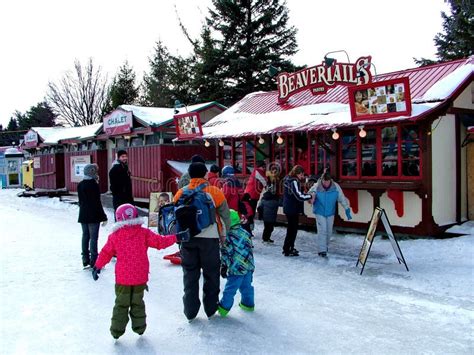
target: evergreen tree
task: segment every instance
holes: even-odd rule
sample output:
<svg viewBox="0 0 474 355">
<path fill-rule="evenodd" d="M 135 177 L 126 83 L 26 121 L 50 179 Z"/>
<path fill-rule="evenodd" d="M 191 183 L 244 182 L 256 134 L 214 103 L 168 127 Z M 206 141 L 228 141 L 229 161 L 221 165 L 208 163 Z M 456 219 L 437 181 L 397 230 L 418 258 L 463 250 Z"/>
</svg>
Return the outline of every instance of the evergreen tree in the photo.
<svg viewBox="0 0 474 355">
<path fill-rule="evenodd" d="M 157 107 L 170 107 L 173 100 L 173 95 L 170 88 L 170 71 L 171 65 L 169 52 L 166 46 L 159 40 L 156 44 L 154 55 L 149 61 L 150 67 L 150 73 L 144 75 L 144 82 L 143 87 L 144 91 L 144 95 L 141 101 L 145 105 Z"/>
<path fill-rule="evenodd" d="M 294 71 L 295 68 L 288 59 L 297 52 L 296 33 L 296 28 L 288 25 L 289 16 L 285 1 L 275 0 L 212 0 L 214 9 L 210 9 L 210 13 L 206 20 L 206 28 L 202 32 L 202 37 L 199 43 L 194 42 L 196 55 L 198 59 L 195 84 L 201 100 L 216 99 L 225 104 L 231 104 L 240 99 L 248 93 L 260 90 L 275 90 L 275 80 L 267 75 L 268 67 L 272 65 L 286 71 Z M 213 89 L 202 89 L 209 84 Z M 207 81 L 211 76 L 215 76 L 215 80 Z"/>
<path fill-rule="evenodd" d="M 9 122 L 7 126 L 7 131 L 17 131 L 19 126 L 18 125 L 18 118 L 24 117 L 23 116 L 19 111 L 15 111 L 14 116 L 15 117 L 11 117 Z"/>
<path fill-rule="evenodd" d="M 55 125 L 55 121 L 57 116 L 53 111 L 47 102 L 39 102 L 36 106 L 32 106 L 25 114 L 18 113 L 17 118 L 19 130 L 28 130 L 32 127 L 51 127 Z"/>
<path fill-rule="evenodd" d="M 113 80 L 110 90 L 110 105 L 106 111 L 110 111 L 114 109 L 123 104 L 133 104 L 137 101 L 139 93 L 139 89 L 136 85 L 136 76 L 134 71 L 129 65 L 128 61 L 124 61 L 126 62 L 120 67 L 119 71 Z"/>
<path fill-rule="evenodd" d="M 437 48 L 437 52 L 436 56 L 438 60 L 436 61 L 424 58 L 418 59 L 414 58 L 416 64 L 423 66 L 424 65 L 464 58 L 471 56 L 474 52 L 474 5 L 468 0 L 447 0 L 451 9 L 451 14 L 449 15 L 444 12 L 441 13 L 443 21 L 443 32 L 438 33 L 434 39 L 435 44 Z"/>
</svg>

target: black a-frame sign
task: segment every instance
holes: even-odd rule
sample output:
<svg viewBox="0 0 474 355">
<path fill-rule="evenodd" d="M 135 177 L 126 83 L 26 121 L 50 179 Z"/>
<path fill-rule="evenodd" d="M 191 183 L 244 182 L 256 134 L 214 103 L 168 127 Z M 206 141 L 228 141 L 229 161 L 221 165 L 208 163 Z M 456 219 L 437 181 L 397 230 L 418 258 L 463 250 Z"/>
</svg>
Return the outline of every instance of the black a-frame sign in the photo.
<svg viewBox="0 0 474 355">
<path fill-rule="evenodd" d="M 357 267 L 360 263 L 362 267 L 360 274 L 362 274 L 364 270 L 365 266 L 374 238 L 376 229 L 379 222 L 381 220 L 384 226 L 386 232 L 399 263 L 405 265 L 407 271 L 409 271 L 408 267 L 402 253 L 399 245 L 394 235 L 384 209 L 376 207 L 373 213 L 371 221 L 366 235 L 363 244 L 361 248 L 356 266 Z"/>
</svg>

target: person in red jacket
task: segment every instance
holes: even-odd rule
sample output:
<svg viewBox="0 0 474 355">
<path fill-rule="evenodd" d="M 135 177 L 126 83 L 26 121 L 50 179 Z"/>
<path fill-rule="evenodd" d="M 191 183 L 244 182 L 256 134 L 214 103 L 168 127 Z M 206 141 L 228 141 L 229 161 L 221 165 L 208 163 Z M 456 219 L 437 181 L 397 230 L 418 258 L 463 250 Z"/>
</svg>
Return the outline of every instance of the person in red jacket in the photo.
<svg viewBox="0 0 474 355">
<path fill-rule="evenodd" d="M 219 187 L 220 189 L 220 177 L 219 175 L 220 169 L 217 165 L 213 164 L 212 166 L 211 164 L 210 170 L 207 175 L 207 180 L 209 181 L 210 185 Z"/>
<path fill-rule="evenodd" d="M 115 276 L 116 281 L 115 290 L 116 298 L 111 321 L 110 331 L 113 337 L 117 339 L 124 334 L 130 316 L 132 324 L 132 330 L 140 335 L 146 330 L 146 321 L 145 304 L 143 298 L 147 286 L 149 270 L 149 261 L 147 253 L 148 248 L 164 249 L 174 244 L 177 240 L 183 242 L 189 241 L 190 234 L 187 230 L 174 235 L 161 236 L 142 226 L 143 220 L 139 218 L 137 209 L 132 204 L 125 204 L 117 207 L 116 214 L 117 224 L 100 253 L 92 271 L 93 279 L 97 280 L 101 269 L 110 261 L 112 257 L 116 255 Z"/>
<path fill-rule="evenodd" d="M 251 207 L 252 211 L 251 215 L 248 217 L 247 222 L 241 226 L 254 236 L 252 232 L 254 224 L 254 217 L 259 199 L 262 192 L 267 185 L 265 169 L 266 165 L 264 161 L 257 161 L 257 167 L 253 171 L 250 176 L 245 188 L 244 192 L 243 201 L 248 201 Z"/>
</svg>

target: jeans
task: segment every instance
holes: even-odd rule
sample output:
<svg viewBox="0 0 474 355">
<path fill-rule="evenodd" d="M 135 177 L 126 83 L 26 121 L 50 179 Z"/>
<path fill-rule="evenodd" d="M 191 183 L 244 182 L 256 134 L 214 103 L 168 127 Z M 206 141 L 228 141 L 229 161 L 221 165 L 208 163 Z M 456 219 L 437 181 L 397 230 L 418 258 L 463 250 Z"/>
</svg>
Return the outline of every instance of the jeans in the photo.
<svg viewBox="0 0 474 355">
<path fill-rule="evenodd" d="M 88 264 L 94 266 L 98 256 L 98 239 L 100 223 L 81 223 L 83 233 L 82 234 L 82 259 L 84 266 Z"/>
<path fill-rule="evenodd" d="M 318 244 L 318 248 L 319 252 L 328 252 L 328 244 L 333 232 L 334 216 L 325 217 L 321 215 L 316 215 L 317 232 Z"/>
<path fill-rule="evenodd" d="M 241 303 L 245 306 L 250 307 L 254 307 L 254 287 L 252 286 L 253 272 L 249 272 L 245 275 L 228 275 L 227 280 L 223 294 L 222 298 L 220 301 L 220 305 L 227 310 L 231 309 L 233 305 L 235 295 L 238 289 L 241 294 Z"/>
</svg>

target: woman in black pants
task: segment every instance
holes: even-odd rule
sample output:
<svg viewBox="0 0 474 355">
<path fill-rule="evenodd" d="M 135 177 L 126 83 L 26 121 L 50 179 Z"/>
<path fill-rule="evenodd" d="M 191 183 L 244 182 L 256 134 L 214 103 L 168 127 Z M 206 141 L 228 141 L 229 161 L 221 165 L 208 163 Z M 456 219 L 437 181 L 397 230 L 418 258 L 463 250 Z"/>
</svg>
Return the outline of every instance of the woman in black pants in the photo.
<svg viewBox="0 0 474 355">
<path fill-rule="evenodd" d="M 301 180 L 303 180 L 305 173 L 302 166 L 296 165 L 290 172 L 288 176 L 284 180 L 283 210 L 286 216 L 288 225 L 287 226 L 287 231 L 282 253 L 286 256 L 298 256 L 299 252 L 294 247 L 294 245 L 298 229 L 299 221 L 299 215 L 303 213 L 304 201 L 311 200 L 311 195 L 303 193 L 301 190 Z"/>
</svg>

